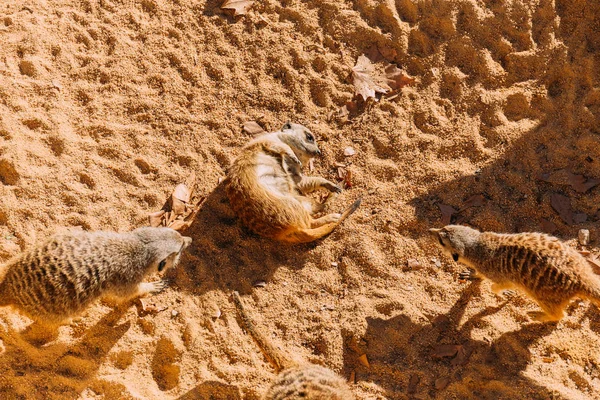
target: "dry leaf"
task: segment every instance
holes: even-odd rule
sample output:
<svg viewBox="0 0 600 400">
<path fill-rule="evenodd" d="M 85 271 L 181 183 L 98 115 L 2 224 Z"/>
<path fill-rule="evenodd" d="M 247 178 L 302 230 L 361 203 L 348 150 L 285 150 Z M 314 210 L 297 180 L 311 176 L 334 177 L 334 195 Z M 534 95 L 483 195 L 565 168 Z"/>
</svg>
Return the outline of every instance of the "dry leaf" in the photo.
<svg viewBox="0 0 600 400">
<path fill-rule="evenodd" d="M 582 175 L 578 175 L 568 172 L 568 179 L 569 183 L 573 188 L 573 189 L 580 193 L 584 193 L 596 186 L 600 184 L 600 180 L 596 179 L 587 179 Z"/>
<path fill-rule="evenodd" d="M 245 15 L 250 8 L 254 2 L 253 0 L 227 0 L 221 5 L 221 9 L 224 10 L 232 11 L 234 16 Z"/>
<path fill-rule="evenodd" d="M 391 64 L 385 68 L 386 82 L 393 91 L 394 93 L 399 91 L 405 86 L 409 85 L 413 85 L 416 81 L 416 79 L 408 76 L 404 71 L 393 64 Z"/>
<path fill-rule="evenodd" d="M 366 354 L 362 354 L 362 355 L 358 357 L 359 362 L 363 365 L 368 368 L 370 368 L 370 365 Z"/>
<path fill-rule="evenodd" d="M 450 382 L 450 379 L 446 377 L 442 377 L 435 380 L 435 387 L 437 390 L 441 390 L 447 387 Z"/>
<path fill-rule="evenodd" d="M 599 260 L 596 258 L 586 258 L 586 259 L 591 266 L 594 271 L 595 274 L 599 274 L 600 276 L 600 260 Z"/>
<path fill-rule="evenodd" d="M 480 194 L 479 194 L 469 197 L 464 203 L 464 205 L 461 211 L 471 207 L 476 207 L 481 206 L 485 203 L 485 199 L 486 200 L 484 196 Z"/>
<path fill-rule="evenodd" d="M 417 386 L 420 380 L 420 378 L 418 375 L 412 374 L 410 377 L 407 389 L 407 391 L 409 394 L 413 394 L 416 392 Z"/>
<path fill-rule="evenodd" d="M 343 179 L 344 188 L 346 189 L 351 188 L 353 187 L 352 178 L 352 172 L 349 170 L 348 169 Z"/>
<path fill-rule="evenodd" d="M 556 225 L 551 221 L 544 219 L 542 219 L 541 224 L 541 230 L 544 232 L 549 233 L 553 233 L 558 229 Z"/>
<path fill-rule="evenodd" d="M 188 203 L 190 200 L 190 196 L 191 194 L 186 185 L 182 183 L 176 186 L 172 194 L 172 197 L 181 201 L 181 202 Z"/>
<path fill-rule="evenodd" d="M 452 215 L 456 213 L 457 212 L 453 207 L 439 203 L 438 202 L 438 206 L 442 214 L 442 225 L 446 225 L 450 224 Z"/>
<path fill-rule="evenodd" d="M 161 226 L 164 214 L 165 214 L 165 210 L 161 210 L 156 212 L 148 214 L 149 219 L 149 223 L 151 227 L 157 227 Z"/>
<path fill-rule="evenodd" d="M 458 353 L 459 349 L 463 347 L 464 346 L 458 345 L 436 345 L 432 354 L 433 358 L 438 358 L 453 357 Z"/>
<path fill-rule="evenodd" d="M 552 207 L 559 215 L 563 221 L 569 225 L 573 225 L 573 213 L 571 207 L 570 199 L 568 197 L 555 193 L 553 193 L 550 198 Z"/>
<path fill-rule="evenodd" d="M 367 57 L 363 55 L 358 57 L 356 65 L 353 67 L 351 76 L 352 78 L 352 82 L 355 87 L 355 96 L 361 96 L 364 102 L 371 98 L 376 99 L 375 95 L 379 93 L 383 94 L 388 92 L 388 89 L 381 87 L 374 82 L 372 75 L 374 71 L 373 66 Z"/>
<path fill-rule="evenodd" d="M 474 350 L 470 348 L 466 348 L 463 346 L 459 346 L 456 356 L 451 360 L 451 365 L 454 366 L 460 366 L 465 365 L 468 361 L 473 351 Z"/>
<path fill-rule="evenodd" d="M 251 135 L 257 135 L 262 133 L 266 131 L 256 122 L 254 121 L 249 121 L 244 123 L 243 128 L 244 132 L 245 132 Z"/>
</svg>

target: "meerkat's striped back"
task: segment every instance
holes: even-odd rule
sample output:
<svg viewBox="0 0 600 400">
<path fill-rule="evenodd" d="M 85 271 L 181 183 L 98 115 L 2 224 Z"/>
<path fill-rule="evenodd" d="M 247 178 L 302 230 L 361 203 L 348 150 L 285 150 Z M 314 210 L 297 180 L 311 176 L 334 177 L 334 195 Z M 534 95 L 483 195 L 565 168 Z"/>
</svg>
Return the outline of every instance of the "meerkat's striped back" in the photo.
<svg viewBox="0 0 600 400">
<path fill-rule="evenodd" d="M 573 297 L 585 297 L 600 305 L 600 277 L 595 274 L 585 258 L 556 238 L 540 233 L 501 234 L 490 232 L 481 232 L 465 226 L 450 225 L 440 229 L 431 229 L 430 232 L 435 236 L 443 250 L 452 256 L 455 261 L 459 261 L 473 268 L 477 273 L 471 277 L 482 276 L 493 281 L 492 290 L 498 292 L 515 287 L 523 290 L 538 303 L 544 312 L 540 313 L 529 313 L 540 321 L 554 321 L 562 318 L 564 308 Z"/>
</svg>

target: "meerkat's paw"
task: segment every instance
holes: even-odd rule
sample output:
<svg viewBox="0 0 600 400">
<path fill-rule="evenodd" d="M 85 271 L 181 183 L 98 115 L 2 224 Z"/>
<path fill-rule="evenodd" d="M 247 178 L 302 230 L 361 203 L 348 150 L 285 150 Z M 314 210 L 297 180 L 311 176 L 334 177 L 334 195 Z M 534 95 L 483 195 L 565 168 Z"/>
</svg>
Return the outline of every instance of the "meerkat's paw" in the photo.
<svg viewBox="0 0 600 400">
<path fill-rule="evenodd" d="M 326 189 L 333 193 L 339 194 L 340 193 L 344 190 L 339 186 L 330 182 L 328 182 L 325 186 Z"/>
<path fill-rule="evenodd" d="M 476 281 L 481 279 L 481 278 L 474 269 L 469 268 L 469 269 L 463 271 L 459 273 L 459 279 L 461 280 Z"/>
<path fill-rule="evenodd" d="M 160 281 L 148 282 L 144 282 L 139 284 L 138 289 L 139 294 L 143 296 L 143 295 L 156 294 L 162 292 L 168 286 L 168 282 L 165 280 L 158 280 Z"/>
<path fill-rule="evenodd" d="M 501 292 L 502 296 L 508 300 L 511 300 L 518 297 L 518 295 L 517 291 L 513 290 L 505 290 Z"/>
<path fill-rule="evenodd" d="M 537 322 L 546 322 L 554 320 L 546 313 L 542 311 L 531 311 L 526 313 L 528 314 L 528 315 L 531 320 Z"/>
</svg>

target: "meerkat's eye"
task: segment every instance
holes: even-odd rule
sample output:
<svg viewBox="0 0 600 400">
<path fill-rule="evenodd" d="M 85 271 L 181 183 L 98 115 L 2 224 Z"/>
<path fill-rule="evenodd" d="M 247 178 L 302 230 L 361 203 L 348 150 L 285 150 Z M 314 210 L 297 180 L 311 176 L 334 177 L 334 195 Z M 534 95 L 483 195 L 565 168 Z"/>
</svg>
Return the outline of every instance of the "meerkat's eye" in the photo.
<svg viewBox="0 0 600 400">
<path fill-rule="evenodd" d="M 310 143 L 314 142 L 314 136 L 310 133 L 306 133 L 306 138 Z"/>
<path fill-rule="evenodd" d="M 166 260 L 167 259 L 163 260 L 159 263 L 158 267 L 158 271 L 160 272 L 165 268 L 166 264 Z"/>
</svg>

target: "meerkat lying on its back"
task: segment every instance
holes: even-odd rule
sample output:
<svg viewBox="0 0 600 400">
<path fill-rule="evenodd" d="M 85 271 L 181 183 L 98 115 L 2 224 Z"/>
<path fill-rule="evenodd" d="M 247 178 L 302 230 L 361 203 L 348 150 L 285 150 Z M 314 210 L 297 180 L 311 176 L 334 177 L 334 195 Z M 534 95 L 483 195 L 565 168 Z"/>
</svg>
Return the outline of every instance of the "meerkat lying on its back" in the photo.
<svg viewBox="0 0 600 400">
<path fill-rule="evenodd" d="M 341 193 L 341 188 L 321 177 L 306 177 L 301 174 L 302 165 L 314 157 L 321 154 L 313 135 L 306 127 L 298 124 L 286 123 L 280 131 L 261 135 L 245 146 L 241 154 L 233 163 L 229 169 L 226 191 L 233 209 L 245 225 L 260 235 L 292 243 L 311 242 L 328 234 L 360 206 L 360 198 L 342 214 L 331 213 L 315 220 L 311 215 L 322 210 L 323 204 L 317 204 L 310 198 L 305 195 L 322 187 L 334 193 Z"/>
<path fill-rule="evenodd" d="M 23 312 L 35 320 L 45 323 L 58 324 L 79 313 L 91 303 L 102 297 L 111 297 L 122 301 L 160 291 L 165 287 L 165 281 L 142 282 L 146 276 L 156 271 L 161 271 L 178 263 L 182 252 L 191 242 L 191 238 L 182 236 L 177 232 L 169 228 L 147 228 L 137 229 L 128 233 L 100 232 L 75 232 L 53 236 L 42 244 L 14 258 L 0 268 L 0 306 L 12 306 Z"/>
<path fill-rule="evenodd" d="M 585 297 L 600 305 L 600 276 L 595 275 L 590 265 L 580 254 L 554 237 L 539 233 L 501 234 L 489 232 L 481 232 L 465 226 L 450 225 L 440 229 L 430 229 L 442 249 L 456 261 L 461 262 L 477 272 L 468 274 L 470 278 L 484 277 L 493 281 L 492 289 L 497 293 L 507 289 L 516 288 L 523 290 L 539 304 L 543 311 L 530 313 L 532 318 L 539 321 L 557 321 L 563 317 L 563 310 L 573 297 Z"/>
<path fill-rule="evenodd" d="M 324 367 L 312 364 L 300 365 L 287 357 L 273 346 L 256 328 L 247 313 L 237 292 L 233 292 L 233 300 L 237 310 L 244 329 L 249 332 L 267 358 L 280 373 L 277 378 L 271 385 L 262 399 L 267 400 L 353 400 L 355 397 L 345 381 L 332 371 Z"/>
</svg>

